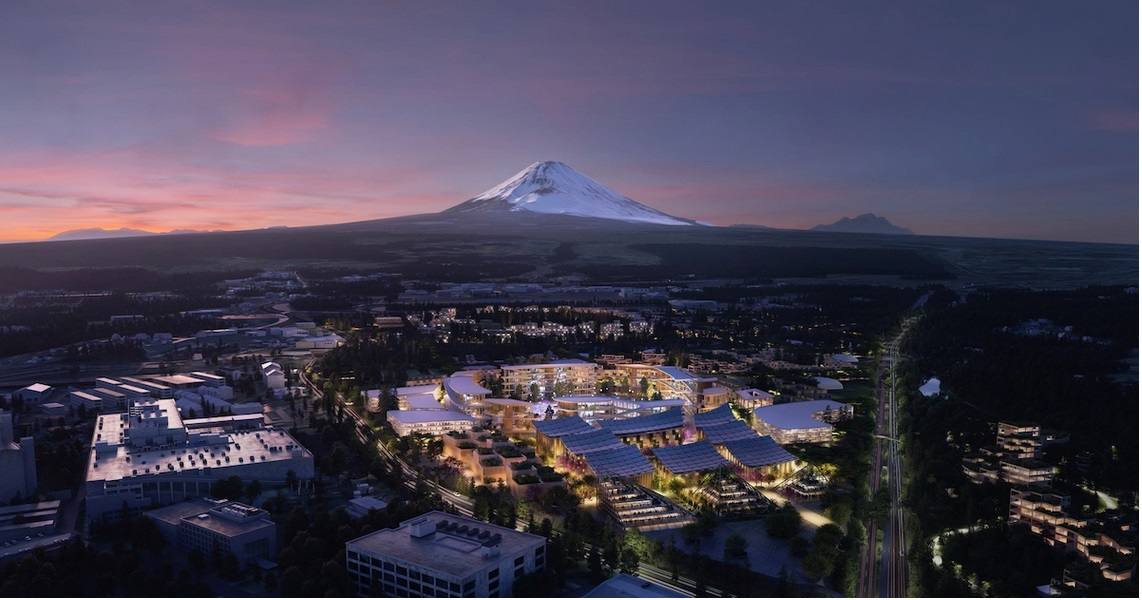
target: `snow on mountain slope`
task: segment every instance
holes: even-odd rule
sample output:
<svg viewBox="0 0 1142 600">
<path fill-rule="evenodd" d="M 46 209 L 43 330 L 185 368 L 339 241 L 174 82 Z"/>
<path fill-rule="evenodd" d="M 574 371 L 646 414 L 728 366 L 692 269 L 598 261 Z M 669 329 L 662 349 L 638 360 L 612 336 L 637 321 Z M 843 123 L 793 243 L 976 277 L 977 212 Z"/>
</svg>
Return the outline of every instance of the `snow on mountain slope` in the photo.
<svg viewBox="0 0 1142 600">
<path fill-rule="evenodd" d="M 632 200 L 581 174 L 565 164 L 557 161 L 546 161 L 534 163 L 502 183 L 467 201 L 444 211 L 448 213 L 477 212 L 515 212 L 524 211 L 546 214 L 556 214 L 665 225 L 696 225 L 693 221 L 672 216 Z"/>
</svg>

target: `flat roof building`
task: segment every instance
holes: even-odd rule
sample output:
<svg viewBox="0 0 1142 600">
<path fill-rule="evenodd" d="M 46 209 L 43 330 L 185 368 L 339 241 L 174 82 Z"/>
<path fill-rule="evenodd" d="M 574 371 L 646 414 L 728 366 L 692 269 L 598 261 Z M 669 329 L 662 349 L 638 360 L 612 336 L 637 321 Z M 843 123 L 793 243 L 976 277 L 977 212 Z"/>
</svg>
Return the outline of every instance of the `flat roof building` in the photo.
<svg viewBox="0 0 1142 600">
<path fill-rule="evenodd" d="M 205 557 L 210 557 L 219 552 L 231 552 L 240 563 L 247 564 L 262 560 L 275 561 L 277 548 L 276 525 L 266 511 L 237 502 L 199 498 L 148 511 L 144 515 L 156 524 L 160 532 L 172 545 L 176 545 L 188 551 L 197 550 Z"/>
<path fill-rule="evenodd" d="M 231 420 L 200 419 L 193 429 L 183 422 L 174 400 L 136 401 L 128 412 L 100 415 L 96 420 L 86 472 L 86 506 L 88 520 L 99 520 L 126 509 L 130 512 L 208 495 L 213 482 L 233 476 L 246 480 L 258 480 L 268 487 L 284 486 L 291 477 L 301 483 L 314 478 L 313 455 L 284 431 L 260 426 L 260 415 L 243 422 L 246 429 L 231 427 Z"/>
<path fill-rule="evenodd" d="M 522 397 L 530 393 L 532 384 L 536 385 L 540 396 L 546 398 L 574 395 L 588 396 L 596 392 L 599 368 L 597 364 L 578 359 L 566 359 L 544 363 L 501 366 L 501 373 L 505 390 L 518 393 Z"/>
<path fill-rule="evenodd" d="M 452 431 L 470 431 L 475 424 L 475 420 L 466 414 L 460 412 L 448 410 L 395 410 L 386 412 L 386 418 L 397 434 L 402 437 L 416 433 L 432 435 L 442 435 Z"/>
<path fill-rule="evenodd" d="M 30 436 L 16 439 L 12 412 L 0 410 L 0 502 L 7 503 L 16 498 L 28 498 L 36 492 L 38 484 L 35 456 L 34 438 Z"/>
<path fill-rule="evenodd" d="M 546 541 L 543 537 L 440 511 L 434 511 L 403 522 L 396 529 L 383 529 L 346 542 L 346 567 L 350 580 L 360 596 L 419 597 L 511 597 L 513 584 L 523 576 L 543 569 L 546 561 Z"/>
<path fill-rule="evenodd" d="M 585 594 L 584 598 L 674 598 L 687 597 L 686 595 L 642 579 L 636 576 L 624 573 L 619 573 L 608 579 Z"/>
</svg>

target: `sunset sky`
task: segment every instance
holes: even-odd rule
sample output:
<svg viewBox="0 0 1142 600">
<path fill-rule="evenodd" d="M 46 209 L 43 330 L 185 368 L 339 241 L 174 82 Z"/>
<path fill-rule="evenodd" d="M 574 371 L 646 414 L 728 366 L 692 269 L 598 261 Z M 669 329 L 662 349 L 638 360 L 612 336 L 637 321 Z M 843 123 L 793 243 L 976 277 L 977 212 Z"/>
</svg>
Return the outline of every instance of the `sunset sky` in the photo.
<svg viewBox="0 0 1142 600">
<path fill-rule="evenodd" d="M 75 228 L 234 229 L 341 222 L 436 211 L 465 200 L 538 160 L 559 160 L 636 200 L 673 214 L 718 224 L 751 223 L 798 228 L 872 211 L 920 233 L 1137 243 L 1138 225 L 1138 117 L 1137 4 L 1129 1 L 1069 2 L 612 2 L 58 2 L 8 1 L 0 13 L 0 241 L 35 240 Z"/>
</svg>

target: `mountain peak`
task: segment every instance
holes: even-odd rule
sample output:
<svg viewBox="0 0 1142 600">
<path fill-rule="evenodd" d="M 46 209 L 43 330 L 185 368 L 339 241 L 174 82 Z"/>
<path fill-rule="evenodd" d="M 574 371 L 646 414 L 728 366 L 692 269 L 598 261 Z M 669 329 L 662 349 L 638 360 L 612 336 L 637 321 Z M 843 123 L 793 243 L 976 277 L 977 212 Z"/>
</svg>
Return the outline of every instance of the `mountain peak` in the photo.
<svg viewBox="0 0 1142 600">
<path fill-rule="evenodd" d="M 526 212 L 598 218 L 640 223 L 668 225 L 694 225 L 692 221 L 672 216 L 627 198 L 586 176 L 561 161 L 538 161 L 497 185 L 465 202 L 443 211 L 447 213 L 480 212 Z"/>
<path fill-rule="evenodd" d="M 810 229 L 814 231 L 850 233 L 862 233 L 904 235 L 914 235 L 911 230 L 895 225 L 885 218 L 874 213 L 865 213 L 852 218 L 843 217 L 833 223 L 817 225 Z"/>
</svg>

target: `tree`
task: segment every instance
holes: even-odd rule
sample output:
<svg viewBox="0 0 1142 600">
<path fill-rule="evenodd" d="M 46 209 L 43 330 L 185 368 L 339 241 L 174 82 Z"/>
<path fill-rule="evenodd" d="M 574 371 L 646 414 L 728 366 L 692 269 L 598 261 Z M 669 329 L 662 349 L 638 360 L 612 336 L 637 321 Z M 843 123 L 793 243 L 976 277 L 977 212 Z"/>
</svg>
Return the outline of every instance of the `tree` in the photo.
<svg viewBox="0 0 1142 600">
<path fill-rule="evenodd" d="M 254 502 L 261 493 L 262 487 L 260 481 L 255 479 L 250 481 L 246 486 L 244 495 L 250 502 Z"/>
<path fill-rule="evenodd" d="M 211 497 L 222 499 L 238 499 L 242 497 L 243 489 L 243 481 L 237 476 L 232 476 L 228 478 L 216 481 L 211 486 Z"/>
<path fill-rule="evenodd" d="M 744 563 L 748 563 L 747 547 L 748 543 L 745 538 L 736 533 L 733 533 L 726 538 L 723 559 L 727 562 L 731 563 L 740 561 Z"/>
<path fill-rule="evenodd" d="M 765 519 L 767 532 L 770 536 L 782 539 L 788 539 L 794 537 L 799 532 L 801 524 L 801 518 L 796 509 L 792 504 L 788 502 L 779 509 L 768 514 Z"/>
<path fill-rule="evenodd" d="M 587 558 L 588 567 L 592 581 L 595 583 L 600 583 L 603 579 L 603 570 L 601 558 L 597 549 L 595 546 L 591 546 Z"/>
</svg>

